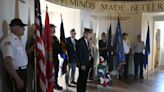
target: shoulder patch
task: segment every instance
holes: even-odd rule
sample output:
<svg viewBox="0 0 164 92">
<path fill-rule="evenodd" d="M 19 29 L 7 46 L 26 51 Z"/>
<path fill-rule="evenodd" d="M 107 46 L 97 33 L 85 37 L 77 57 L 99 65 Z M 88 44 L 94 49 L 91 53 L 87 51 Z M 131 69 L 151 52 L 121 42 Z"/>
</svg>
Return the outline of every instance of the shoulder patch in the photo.
<svg viewBox="0 0 164 92">
<path fill-rule="evenodd" d="M 5 42 L 4 45 L 7 46 L 11 45 L 11 42 Z"/>
</svg>

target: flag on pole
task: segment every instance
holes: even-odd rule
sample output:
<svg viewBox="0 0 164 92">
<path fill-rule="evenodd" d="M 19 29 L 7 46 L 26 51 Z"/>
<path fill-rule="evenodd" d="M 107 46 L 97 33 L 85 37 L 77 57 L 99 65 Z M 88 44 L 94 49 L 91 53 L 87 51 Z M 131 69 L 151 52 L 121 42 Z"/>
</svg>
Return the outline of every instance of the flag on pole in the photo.
<svg viewBox="0 0 164 92">
<path fill-rule="evenodd" d="M 46 6 L 46 11 L 45 22 L 45 26 L 43 35 L 43 39 L 46 53 L 46 63 L 47 61 L 46 66 L 46 74 L 47 84 L 48 82 L 47 87 L 47 91 L 45 92 L 53 92 L 53 84 L 54 86 L 53 82 L 54 84 L 53 79 L 53 65 L 52 58 L 53 60 L 52 51 L 52 39 L 50 29 L 49 17 L 48 13 L 48 9 Z"/>
<path fill-rule="evenodd" d="M 148 57 L 150 53 L 150 31 L 149 33 L 150 29 L 148 24 L 147 36 L 146 40 L 146 44 L 145 53 L 145 59 L 144 66 L 145 70 L 148 63 Z"/>
<path fill-rule="evenodd" d="M 37 43 L 36 50 L 37 55 L 36 62 L 36 73 L 35 71 L 36 77 L 36 81 L 35 86 L 37 90 L 37 92 L 46 92 L 46 67 L 45 54 L 45 50 L 43 42 L 41 35 L 42 29 L 41 15 L 40 8 L 40 2 L 39 0 L 35 0 L 35 19 L 36 35 L 36 45 Z"/>
<path fill-rule="evenodd" d="M 113 64 L 112 61 L 113 63 L 112 56 L 112 34 L 111 23 L 108 30 L 108 42 L 107 46 L 108 54 L 108 61 L 109 69 L 112 70 L 113 66 L 112 68 Z"/>
<path fill-rule="evenodd" d="M 68 55 L 66 47 L 66 41 L 65 37 L 64 26 L 62 16 L 61 14 L 61 20 L 60 33 L 60 44 L 62 51 L 61 56 L 64 60 L 62 67 L 62 74 L 66 73 L 66 67 L 68 59 Z"/>
<path fill-rule="evenodd" d="M 117 24 L 115 37 L 114 46 L 116 58 L 116 62 L 118 66 L 126 63 L 125 60 L 124 48 L 123 47 L 122 34 L 121 30 L 120 21 L 118 17 L 118 23 Z"/>
</svg>

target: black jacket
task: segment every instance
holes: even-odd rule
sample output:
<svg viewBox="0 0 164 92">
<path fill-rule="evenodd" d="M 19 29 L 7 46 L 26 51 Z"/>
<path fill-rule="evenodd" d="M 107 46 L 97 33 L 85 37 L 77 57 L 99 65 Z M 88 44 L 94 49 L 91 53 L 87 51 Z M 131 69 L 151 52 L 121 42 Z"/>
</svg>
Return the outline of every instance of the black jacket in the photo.
<svg viewBox="0 0 164 92">
<path fill-rule="evenodd" d="M 73 61 L 77 61 L 77 55 L 76 55 L 76 50 L 75 50 L 72 42 L 71 37 L 66 38 L 66 47 L 67 47 L 68 55 L 69 56 L 69 62 L 71 63 L 71 62 L 73 62 Z M 75 44 L 77 43 L 77 40 L 75 39 Z M 76 46 L 76 45 L 75 46 Z"/>
<path fill-rule="evenodd" d="M 89 50 L 89 49 L 83 36 L 82 38 L 78 40 L 76 47 L 78 60 L 80 64 L 81 67 L 83 65 L 90 66 L 89 57 L 90 54 L 88 53 L 90 53 Z"/>
<path fill-rule="evenodd" d="M 58 54 L 62 53 L 61 52 L 61 50 L 58 38 L 55 36 L 53 36 L 52 39 L 52 44 L 53 54 L 53 58 L 58 60 Z"/>
</svg>

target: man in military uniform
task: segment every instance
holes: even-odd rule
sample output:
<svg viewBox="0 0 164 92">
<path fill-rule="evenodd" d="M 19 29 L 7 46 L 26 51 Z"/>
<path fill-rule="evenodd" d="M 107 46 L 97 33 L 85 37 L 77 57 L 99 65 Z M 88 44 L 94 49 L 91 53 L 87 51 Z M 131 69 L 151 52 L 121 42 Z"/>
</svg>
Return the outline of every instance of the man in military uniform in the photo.
<svg viewBox="0 0 164 92">
<path fill-rule="evenodd" d="M 77 60 L 76 49 L 76 45 L 77 39 L 75 38 L 76 34 L 75 28 L 74 30 L 73 28 L 70 32 L 70 34 L 71 36 L 67 38 L 66 37 L 66 42 L 69 59 L 68 64 L 69 70 L 68 68 L 66 82 L 67 84 L 66 85 L 70 87 L 72 86 L 69 84 L 69 75 L 70 73 L 69 72 L 71 68 L 71 83 L 76 84 L 75 79 L 75 75 Z"/>
<path fill-rule="evenodd" d="M 134 68 L 135 72 L 134 70 L 135 74 L 134 78 L 136 79 L 138 76 L 138 68 L 140 65 L 140 79 L 144 79 L 143 72 L 144 57 L 144 56 L 143 52 L 145 47 L 144 44 L 144 43 L 141 39 L 141 35 L 139 35 L 141 34 L 137 35 L 137 40 L 134 44 L 133 51 L 134 49 L 134 64 L 135 70 Z"/>
<path fill-rule="evenodd" d="M 54 88 L 58 90 L 62 90 L 63 88 L 62 87 L 58 85 L 58 78 L 59 64 L 58 54 L 62 53 L 61 52 L 61 48 L 60 47 L 58 38 L 54 35 L 56 26 L 52 24 L 50 24 L 51 31 L 52 41 L 53 55 L 54 70 Z"/>
<path fill-rule="evenodd" d="M 4 66 L 7 72 L 6 76 L 7 82 L 7 84 L 11 92 L 26 92 L 26 84 L 27 74 L 26 69 L 28 62 L 27 55 L 24 47 L 21 42 L 21 37 L 24 33 L 25 28 L 23 27 L 27 25 L 23 23 L 20 19 L 16 18 L 12 20 L 10 24 L 10 29 L 11 33 L 3 40 L 2 45 L 2 50 L 4 61 Z"/>
</svg>

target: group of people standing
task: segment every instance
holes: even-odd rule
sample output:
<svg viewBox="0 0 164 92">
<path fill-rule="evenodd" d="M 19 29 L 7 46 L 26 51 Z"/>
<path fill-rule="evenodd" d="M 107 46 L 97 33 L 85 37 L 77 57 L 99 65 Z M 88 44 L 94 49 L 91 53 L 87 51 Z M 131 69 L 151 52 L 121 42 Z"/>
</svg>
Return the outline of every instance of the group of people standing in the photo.
<svg viewBox="0 0 164 92">
<path fill-rule="evenodd" d="M 90 42 L 91 40 L 91 36 L 92 30 L 90 29 L 85 28 L 84 31 L 83 35 L 79 40 L 75 39 L 76 33 L 75 29 L 72 29 L 70 32 L 71 37 L 66 38 L 66 47 L 68 54 L 67 68 L 66 77 L 66 86 L 71 87 L 73 87 L 70 83 L 74 84 L 77 84 L 77 88 L 77 92 L 85 92 L 86 88 L 86 84 L 88 77 L 88 75 L 90 68 L 93 64 L 93 56 L 91 52 L 91 47 L 92 47 Z M 51 24 L 50 27 L 51 27 L 51 31 L 53 40 L 53 46 L 52 44 L 53 50 L 54 74 L 54 88 L 60 90 L 62 90 L 62 87 L 58 85 L 58 79 L 59 63 L 58 54 L 59 54 L 63 53 L 61 51 L 60 43 L 56 36 L 54 35 L 55 31 L 55 25 Z M 75 72 L 77 66 L 79 69 L 79 76 L 77 82 L 77 83 L 75 81 Z M 71 82 L 69 82 L 69 73 L 71 69 Z"/>
<path fill-rule="evenodd" d="M 33 67 L 33 71 L 31 73 L 31 76 L 34 76 L 33 72 L 34 72 L 34 59 L 35 57 L 34 50 L 36 46 L 35 39 L 35 25 L 32 26 L 32 30 L 31 35 L 27 41 L 26 50 L 24 47 L 21 41 L 21 36 L 24 35 L 25 28 L 26 24 L 23 23 L 21 19 L 17 18 L 15 18 L 9 23 L 10 29 L 10 34 L 4 39 L 3 40 L 1 45 L 1 49 L 3 56 L 3 62 L 6 72 L 5 76 L 8 87 L 11 92 L 25 92 L 27 91 L 26 86 L 27 88 L 27 72 L 28 62 L 31 67 Z M 90 29 L 84 29 L 84 33 L 82 38 L 78 40 L 74 38 L 76 34 L 75 28 L 70 31 L 70 37 L 66 38 L 66 47 L 68 54 L 67 68 L 66 75 L 66 85 L 69 87 L 74 87 L 70 84 L 77 84 L 77 92 L 85 92 L 86 88 L 86 84 L 89 70 L 89 68 L 91 65 L 90 61 L 92 61 L 90 45 L 90 42 L 92 30 Z M 55 36 L 55 30 L 56 26 L 50 23 L 50 27 L 52 39 L 52 50 L 53 54 L 54 72 L 54 88 L 58 90 L 62 90 L 63 89 L 58 83 L 59 62 L 58 55 L 62 53 L 62 50 L 59 39 Z M 79 68 L 79 75 L 77 83 L 75 81 L 75 72 L 77 65 Z M 71 78 L 69 78 L 69 73 L 71 69 Z M 69 82 L 69 79 L 71 79 L 71 82 Z"/>
<path fill-rule="evenodd" d="M 12 92 L 26 92 L 27 73 L 27 69 L 28 61 L 32 62 L 33 60 L 34 62 L 34 48 L 36 45 L 34 38 L 29 42 L 31 48 L 27 50 L 27 55 L 25 49 L 21 42 L 21 37 L 24 33 L 25 28 L 23 27 L 27 25 L 25 24 L 20 19 L 14 18 L 10 23 L 10 29 L 11 33 L 6 37 L 2 43 L 1 48 L 3 54 L 4 62 L 4 66 L 7 71 L 6 77 L 7 79 L 7 83 L 9 87 Z M 88 77 L 88 73 L 89 75 L 89 79 L 93 80 L 93 75 L 94 51 L 93 49 L 95 48 L 93 44 L 92 29 L 85 28 L 83 34 L 83 36 L 78 40 L 75 38 L 76 34 L 75 28 L 70 31 L 70 37 L 66 38 L 66 47 L 68 54 L 67 68 L 66 77 L 66 85 L 69 87 L 73 87 L 71 84 L 77 84 L 77 92 L 85 92 L 86 90 L 86 85 Z M 129 56 L 133 50 L 134 54 L 134 58 L 135 74 L 135 79 L 138 75 L 138 68 L 140 65 L 140 78 L 143 79 L 143 68 L 144 56 L 143 52 L 144 48 L 144 42 L 141 41 L 141 35 L 137 35 L 137 40 L 133 47 L 130 44 L 128 40 L 128 34 L 124 32 L 122 36 L 123 40 L 123 44 L 126 62 L 124 66 L 124 74 L 123 72 L 124 77 L 128 78 L 128 70 Z M 62 53 L 60 42 L 56 36 L 55 35 L 55 30 L 56 26 L 50 23 L 50 27 L 52 39 L 52 50 L 53 54 L 54 72 L 54 88 L 58 90 L 62 90 L 63 89 L 58 83 L 59 62 L 58 55 Z M 107 42 L 106 35 L 103 31 L 102 35 L 102 39 L 99 42 L 99 48 L 100 56 L 102 56 L 106 61 L 107 59 Z M 76 67 L 80 68 L 79 69 L 79 74 L 78 78 L 77 83 L 75 81 L 75 75 Z M 71 78 L 69 76 L 70 69 L 72 71 L 71 74 Z M 72 79 L 70 83 L 68 79 Z"/>
<path fill-rule="evenodd" d="M 139 66 L 140 68 L 140 75 L 139 77 L 142 79 L 144 79 L 143 72 L 144 57 L 144 50 L 145 48 L 144 43 L 145 42 L 141 41 L 141 36 L 140 34 L 136 36 L 137 40 L 133 43 L 135 44 L 131 45 L 128 39 L 128 33 L 123 33 L 122 36 L 123 45 L 125 57 L 125 61 L 126 63 L 124 64 L 122 69 L 123 73 L 122 72 L 123 76 L 119 76 L 121 77 L 128 78 L 128 73 L 129 65 L 130 55 L 134 57 L 133 59 L 134 61 L 134 78 L 136 79 L 138 76 L 138 72 Z M 108 61 L 108 53 L 107 49 L 108 51 L 107 46 L 107 35 L 103 32 L 101 36 L 102 38 L 103 39 L 99 40 L 99 48 L 100 56 L 102 56 L 107 62 L 109 70 L 112 71 L 113 69 L 113 67 L 110 67 L 114 65 L 114 64 L 110 62 L 112 61 Z M 114 55 L 114 51 L 113 49 L 113 53 Z"/>
<path fill-rule="evenodd" d="M 133 57 L 134 63 L 134 78 L 136 79 L 138 76 L 138 69 L 140 66 L 140 76 L 139 74 L 140 79 L 144 79 L 143 72 L 144 58 L 145 58 L 144 55 L 144 50 L 145 48 L 144 43 L 145 42 L 141 41 L 141 36 L 140 34 L 136 36 L 137 40 L 133 43 L 135 44 L 131 45 L 128 39 L 128 35 L 127 33 L 123 33 L 122 36 L 123 40 L 123 44 L 125 56 L 126 64 L 124 66 L 124 71 L 123 76 L 126 78 L 128 78 L 128 72 L 129 62 L 130 58 L 129 58 L 131 54 L 134 58 Z"/>
</svg>

